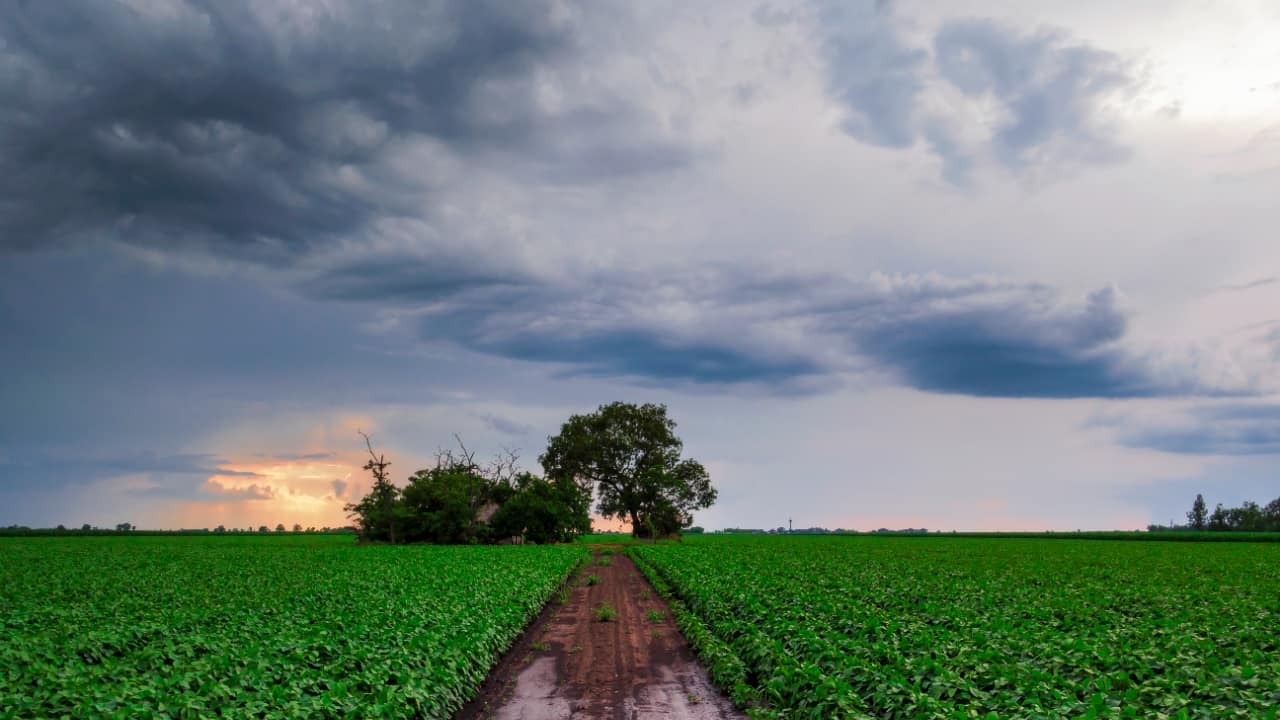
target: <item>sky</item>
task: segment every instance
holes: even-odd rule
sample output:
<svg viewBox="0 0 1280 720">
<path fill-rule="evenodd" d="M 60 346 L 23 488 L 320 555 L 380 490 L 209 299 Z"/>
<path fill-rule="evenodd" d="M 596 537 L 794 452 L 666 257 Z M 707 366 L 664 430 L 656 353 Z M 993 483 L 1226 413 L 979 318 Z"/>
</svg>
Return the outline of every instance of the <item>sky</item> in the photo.
<svg viewBox="0 0 1280 720">
<path fill-rule="evenodd" d="M 570 416 L 616 400 L 665 403 L 691 456 L 707 465 L 720 500 L 695 516 L 700 526 L 1023 530 L 1132 529 L 1182 519 L 1196 493 L 1228 506 L 1280 497 L 1280 4 L 1261 0 L 1004 1 L 678 2 L 423 0 L 87 0 L 0 5 L 0 525 L 337 526 L 368 485 L 362 431 L 370 434 L 400 483 L 460 436 L 481 458 L 510 447 L 532 471 L 547 439 Z"/>
</svg>

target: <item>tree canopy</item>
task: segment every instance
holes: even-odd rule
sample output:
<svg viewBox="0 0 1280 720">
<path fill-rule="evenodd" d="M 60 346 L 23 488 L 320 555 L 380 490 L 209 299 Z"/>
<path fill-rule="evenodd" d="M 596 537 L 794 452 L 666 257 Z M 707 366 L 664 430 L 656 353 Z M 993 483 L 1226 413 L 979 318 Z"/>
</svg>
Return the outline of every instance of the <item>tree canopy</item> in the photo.
<svg viewBox="0 0 1280 720">
<path fill-rule="evenodd" d="M 576 535 L 590 531 L 589 491 L 575 484 L 545 480 L 517 470 L 518 456 L 511 450 L 484 466 L 476 462 L 473 453 L 458 439 L 459 450 L 438 450 L 435 466 L 412 473 L 403 489 L 391 482 L 385 469 L 390 465 L 382 455 L 376 455 L 366 435 L 371 460 L 365 466 L 375 477 L 370 492 L 357 503 L 346 506 L 363 540 L 394 543 L 421 542 L 440 544 L 464 544 L 494 542 L 511 539 L 540 543 L 572 541 Z"/>
<path fill-rule="evenodd" d="M 659 537 L 677 533 L 692 523 L 692 511 L 711 506 L 717 494 L 703 465 L 692 459 L 681 459 L 684 444 L 675 434 L 676 423 L 668 415 L 665 405 L 615 402 L 600 406 L 594 413 L 571 416 L 557 435 L 549 438 L 547 450 L 538 458 L 548 478 L 574 482 L 585 488 L 594 488 L 597 498 L 597 512 L 605 518 L 619 518 L 630 522 L 634 537 Z"/>
</svg>

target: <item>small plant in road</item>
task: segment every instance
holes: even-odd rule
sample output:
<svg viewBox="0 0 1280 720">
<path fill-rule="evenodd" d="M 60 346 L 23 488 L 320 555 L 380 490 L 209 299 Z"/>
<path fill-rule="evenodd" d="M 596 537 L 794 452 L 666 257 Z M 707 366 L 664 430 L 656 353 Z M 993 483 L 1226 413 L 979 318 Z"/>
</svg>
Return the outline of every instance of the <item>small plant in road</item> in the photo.
<svg viewBox="0 0 1280 720">
<path fill-rule="evenodd" d="M 646 616 L 649 622 L 654 623 L 662 623 L 665 619 L 665 612 L 655 609 L 651 609 L 646 612 Z"/>
<path fill-rule="evenodd" d="M 609 622 L 616 618 L 618 611 L 607 602 L 603 602 L 592 610 L 597 620 L 603 622 Z"/>
<path fill-rule="evenodd" d="M 601 581 L 597 575 L 593 574 L 589 574 L 584 581 L 584 585 L 591 586 L 599 585 Z"/>
</svg>

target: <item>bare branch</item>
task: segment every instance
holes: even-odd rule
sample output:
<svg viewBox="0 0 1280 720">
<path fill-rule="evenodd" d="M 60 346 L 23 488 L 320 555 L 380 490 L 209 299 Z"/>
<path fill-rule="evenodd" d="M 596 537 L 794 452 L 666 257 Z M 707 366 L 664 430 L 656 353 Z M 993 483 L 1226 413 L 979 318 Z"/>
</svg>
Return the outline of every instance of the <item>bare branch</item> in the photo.
<svg viewBox="0 0 1280 720">
<path fill-rule="evenodd" d="M 377 482 L 387 482 L 387 474 L 386 469 L 391 463 L 385 460 L 385 455 L 380 456 L 374 452 L 371 442 L 371 436 L 358 428 L 357 433 L 364 437 L 370 455 L 370 459 L 366 464 L 363 469 L 371 471 Z"/>
</svg>

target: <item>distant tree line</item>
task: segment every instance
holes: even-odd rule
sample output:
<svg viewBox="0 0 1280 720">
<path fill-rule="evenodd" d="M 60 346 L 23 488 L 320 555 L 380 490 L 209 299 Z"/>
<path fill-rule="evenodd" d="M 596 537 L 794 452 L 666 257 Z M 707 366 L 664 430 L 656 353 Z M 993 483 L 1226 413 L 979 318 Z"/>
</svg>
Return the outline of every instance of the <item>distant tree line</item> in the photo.
<svg viewBox="0 0 1280 720">
<path fill-rule="evenodd" d="M 1202 495 L 1198 493 L 1191 508 L 1186 515 L 1188 523 L 1182 528 L 1201 531 L 1280 532 L 1280 497 L 1263 506 L 1248 500 L 1238 507 L 1226 508 L 1219 502 L 1211 513 Z"/>
<path fill-rule="evenodd" d="M 355 534 L 355 528 L 349 526 L 333 527 L 326 526 L 318 528 L 313 526 L 303 529 L 300 524 L 294 524 L 292 531 L 287 531 L 283 524 L 278 524 L 273 532 L 267 526 L 236 528 L 228 528 L 221 524 L 213 528 L 185 528 L 173 530 L 160 530 L 156 529 L 144 530 L 131 523 L 121 523 L 111 528 L 99 527 L 86 523 L 78 527 L 70 527 L 60 524 L 53 528 L 35 528 L 16 524 L 0 528 L 0 536 L 85 536 L 96 535 L 109 536 L 132 535 L 145 536 L 168 535 L 193 535 L 216 534 L 248 535 L 285 533 L 300 534 Z"/>
</svg>

